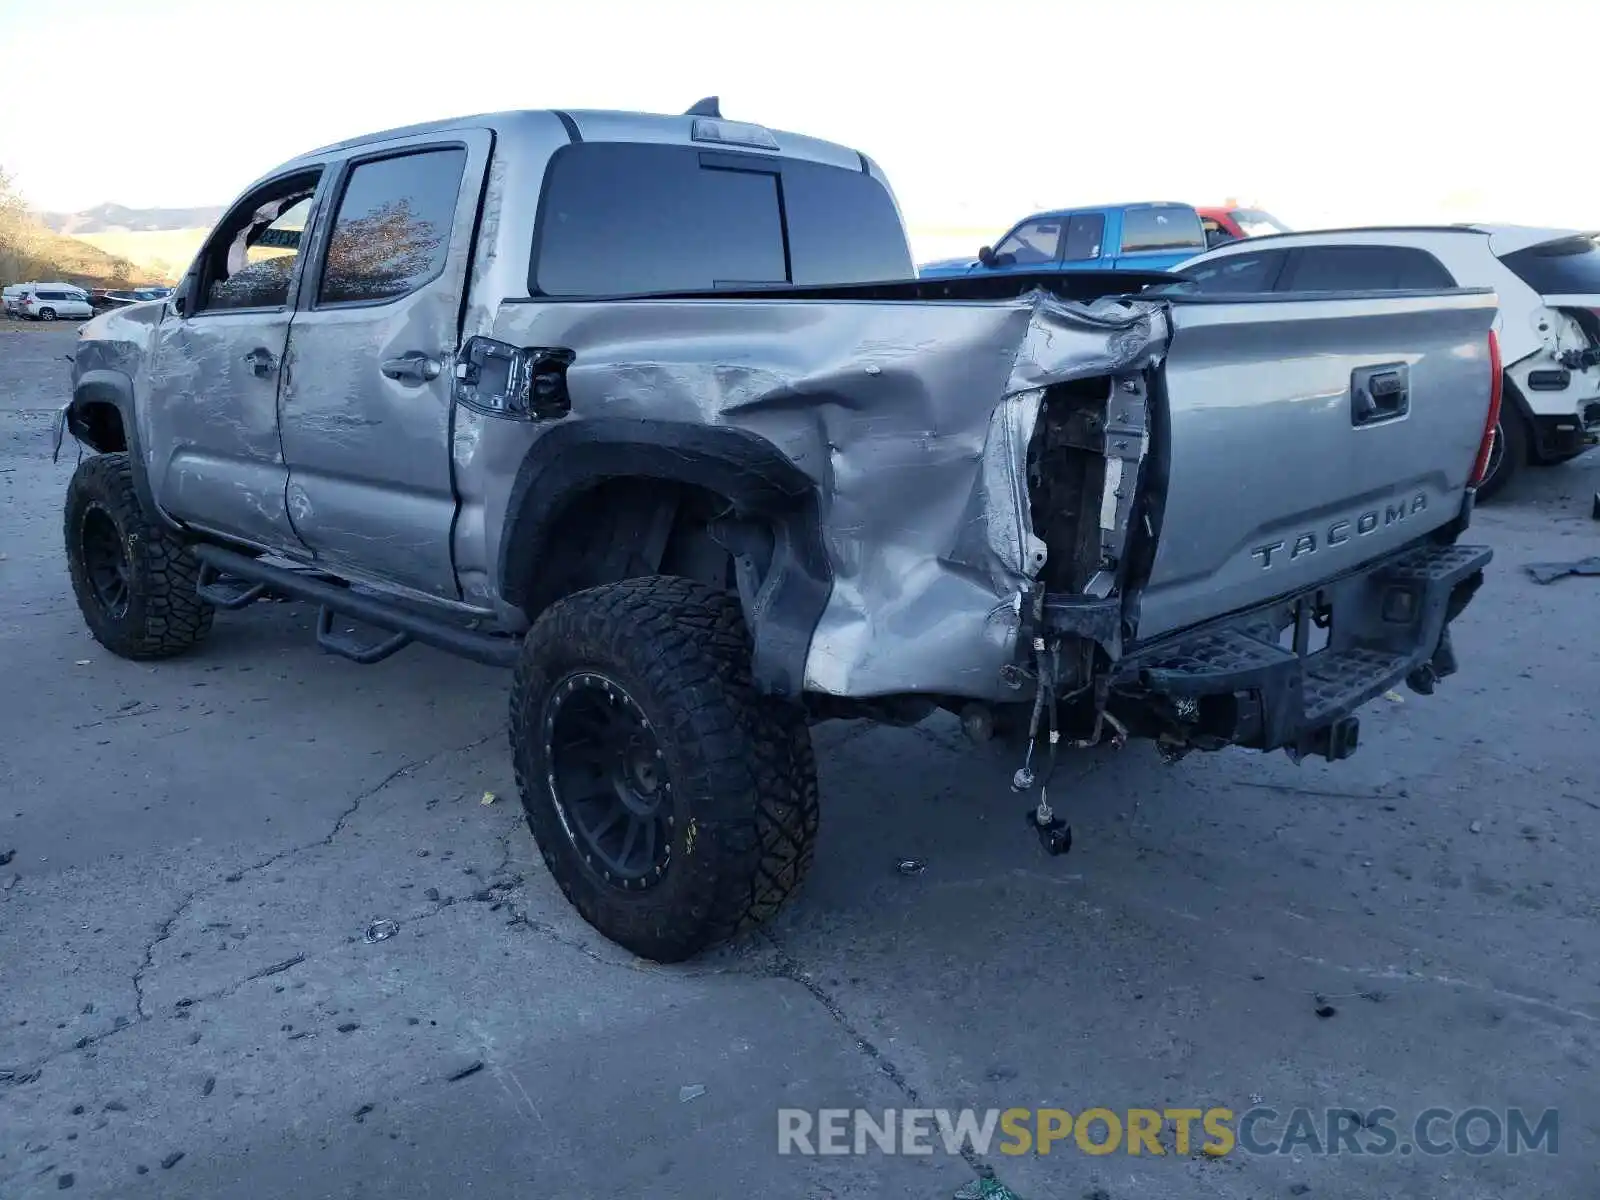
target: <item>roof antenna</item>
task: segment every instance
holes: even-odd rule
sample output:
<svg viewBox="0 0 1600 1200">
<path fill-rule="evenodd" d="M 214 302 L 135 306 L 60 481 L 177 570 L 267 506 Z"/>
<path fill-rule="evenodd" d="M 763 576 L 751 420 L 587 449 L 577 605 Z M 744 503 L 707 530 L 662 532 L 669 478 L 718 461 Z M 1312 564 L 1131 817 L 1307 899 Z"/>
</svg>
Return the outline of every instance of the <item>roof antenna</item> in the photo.
<svg viewBox="0 0 1600 1200">
<path fill-rule="evenodd" d="M 684 115 L 708 117 L 721 119 L 722 115 L 720 111 L 719 97 L 711 96 L 698 100 Z"/>
</svg>

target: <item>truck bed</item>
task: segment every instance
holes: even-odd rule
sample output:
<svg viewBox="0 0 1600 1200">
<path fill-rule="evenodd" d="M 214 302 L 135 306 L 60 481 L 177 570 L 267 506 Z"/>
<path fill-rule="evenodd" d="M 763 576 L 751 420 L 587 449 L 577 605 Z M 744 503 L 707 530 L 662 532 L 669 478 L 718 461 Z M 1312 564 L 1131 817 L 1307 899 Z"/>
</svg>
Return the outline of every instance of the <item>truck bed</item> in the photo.
<svg viewBox="0 0 1600 1200">
<path fill-rule="evenodd" d="M 515 346 L 563 347 L 575 356 L 566 376 L 574 415 L 592 419 L 739 428 L 774 446 L 815 485 L 825 561 L 824 606 L 810 629 L 789 631 L 806 642 L 804 691 L 854 699 L 907 695 L 1015 700 L 1028 629 L 1049 604 L 1113 661 L 1133 646 L 1331 579 L 1445 527 L 1460 514 L 1489 403 L 1488 335 L 1496 304 L 1492 292 L 1193 299 L 1156 287 L 1171 276 L 1095 273 L 976 277 L 818 288 L 771 288 L 593 300 L 504 302 L 478 333 Z M 462 510 L 456 553 L 462 571 L 493 573 L 506 466 L 474 461 L 482 417 L 461 410 L 455 435 Z M 522 454 L 552 426 L 530 424 L 522 446 L 497 436 L 496 460 Z M 1376 389 L 1377 417 L 1353 424 L 1354 406 Z"/>
</svg>

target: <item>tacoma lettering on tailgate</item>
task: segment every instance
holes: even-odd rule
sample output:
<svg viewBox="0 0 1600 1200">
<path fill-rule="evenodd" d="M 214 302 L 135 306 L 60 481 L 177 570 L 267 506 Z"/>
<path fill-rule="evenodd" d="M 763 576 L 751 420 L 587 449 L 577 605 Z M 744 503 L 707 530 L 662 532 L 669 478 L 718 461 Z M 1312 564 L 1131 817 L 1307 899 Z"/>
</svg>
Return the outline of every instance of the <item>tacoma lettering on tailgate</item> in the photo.
<svg viewBox="0 0 1600 1200">
<path fill-rule="evenodd" d="M 1364 536 L 1402 521 L 1409 515 L 1421 512 L 1427 508 L 1427 495 L 1419 492 L 1410 499 L 1386 503 L 1382 509 L 1374 508 L 1362 512 L 1354 517 L 1337 520 L 1326 527 L 1305 531 L 1295 536 L 1292 542 L 1282 540 L 1258 546 L 1250 554 L 1259 559 L 1264 571 L 1284 561 L 1292 561 L 1325 548 L 1341 545 L 1355 537 Z M 1287 555 L 1275 557 L 1286 549 Z"/>
</svg>

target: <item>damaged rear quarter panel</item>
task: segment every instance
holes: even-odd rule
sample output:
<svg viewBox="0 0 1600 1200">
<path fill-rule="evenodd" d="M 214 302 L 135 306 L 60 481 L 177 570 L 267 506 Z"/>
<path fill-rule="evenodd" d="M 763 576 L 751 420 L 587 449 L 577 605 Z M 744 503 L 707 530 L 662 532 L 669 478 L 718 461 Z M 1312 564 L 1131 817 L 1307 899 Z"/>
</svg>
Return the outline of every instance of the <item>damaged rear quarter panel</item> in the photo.
<svg viewBox="0 0 1600 1200">
<path fill-rule="evenodd" d="M 621 300 L 504 305 L 492 336 L 518 346 L 565 347 L 577 354 L 568 376 L 574 419 L 632 417 L 743 429 L 766 439 L 818 485 L 823 538 L 833 575 L 831 597 L 811 637 L 805 690 L 859 698 L 914 692 L 987 698 L 1009 695 L 999 671 L 1015 654 L 1020 600 L 1044 563 L 1044 546 L 1031 529 L 1026 487 L 1026 454 L 1045 387 L 1059 380 L 1138 369 L 1165 348 L 1166 322 L 1159 306 L 1108 300 L 1081 306 L 1040 293 L 987 302 L 705 299 Z M 463 567 L 492 564 L 517 467 L 544 427 L 457 412 L 456 465 L 465 507 L 460 528 L 481 529 L 478 546 L 463 555 Z"/>
</svg>

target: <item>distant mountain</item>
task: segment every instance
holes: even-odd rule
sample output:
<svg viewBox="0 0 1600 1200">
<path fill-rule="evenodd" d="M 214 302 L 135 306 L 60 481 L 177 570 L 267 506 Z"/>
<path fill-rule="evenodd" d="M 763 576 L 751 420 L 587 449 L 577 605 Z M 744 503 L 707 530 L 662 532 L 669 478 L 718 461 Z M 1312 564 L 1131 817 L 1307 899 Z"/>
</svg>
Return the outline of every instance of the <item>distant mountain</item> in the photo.
<svg viewBox="0 0 1600 1200">
<path fill-rule="evenodd" d="M 89 234 L 160 231 L 210 228 L 224 214 L 224 206 L 206 206 L 187 208 L 133 208 L 108 202 L 77 213 L 42 213 L 37 216 L 45 226 L 54 232 L 70 236 Z"/>
</svg>

